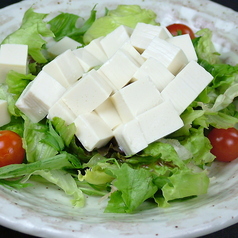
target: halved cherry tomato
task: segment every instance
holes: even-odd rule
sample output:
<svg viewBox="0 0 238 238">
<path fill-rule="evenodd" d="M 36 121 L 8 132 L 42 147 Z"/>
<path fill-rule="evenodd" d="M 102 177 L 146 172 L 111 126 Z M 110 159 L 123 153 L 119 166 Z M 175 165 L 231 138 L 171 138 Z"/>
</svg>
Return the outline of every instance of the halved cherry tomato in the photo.
<svg viewBox="0 0 238 238">
<path fill-rule="evenodd" d="M 25 155 L 25 151 L 23 147 L 22 140 L 22 138 L 16 133 L 12 131 L 8 130 L 3 130 L 5 131 L 0 131 L 0 167 L 2 167 L 11 164 L 19 164 L 23 162 Z"/>
<path fill-rule="evenodd" d="M 186 34 L 189 34 L 191 39 L 194 39 L 195 37 L 195 35 L 191 28 L 186 25 L 182 24 L 174 23 L 176 24 L 172 24 L 168 26 L 167 27 L 167 28 L 172 35 L 175 36 Z"/>
<path fill-rule="evenodd" d="M 213 128 L 208 135 L 208 137 L 213 147 L 210 152 L 215 155 L 217 160 L 225 162 L 229 162 L 238 158 L 238 130 L 235 128 L 221 129 Z"/>
</svg>

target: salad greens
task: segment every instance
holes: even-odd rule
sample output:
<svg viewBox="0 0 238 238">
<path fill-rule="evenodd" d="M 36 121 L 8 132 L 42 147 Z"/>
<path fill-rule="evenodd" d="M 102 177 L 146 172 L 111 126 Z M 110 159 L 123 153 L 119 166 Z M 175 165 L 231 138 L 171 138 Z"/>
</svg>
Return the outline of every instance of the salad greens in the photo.
<svg viewBox="0 0 238 238">
<path fill-rule="evenodd" d="M 105 147 L 89 153 L 81 147 L 74 135 L 76 130 L 74 124 L 68 125 L 60 118 L 55 118 L 51 121 L 44 119 L 38 123 L 33 123 L 15 107 L 15 103 L 24 89 L 34 78 L 40 68 L 46 63 L 52 60 L 48 55 L 43 53 L 47 50 L 46 41 L 41 37 L 52 37 L 57 41 L 67 36 L 85 45 L 93 39 L 107 34 L 122 24 L 133 27 L 139 22 L 144 22 L 150 24 L 160 24 L 155 21 L 156 15 L 153 11 L 142 9 L 136 5 L 120 5 L 114 10 L 106 9 L 104 17 L 96 18 L 96 5 L 91 11 L 89 18 L 79 28 L 76 24 L 80 16 L 67 13 L 61 13 L 47 23 L 44 19 L 48 15 L 36 13 L 32 8 L 26 11 L 20 28 L 4 39 L 2 43 L 14 43 L 27 44 L 29 48 L 29 53 L 33 60 L 29 72 L 26 76 L 10 70 L 7 76 L 6 82 L 0 85 L 0 99 L 8 100 L 9 110 L 12 119 L 10 123 L 0 128 L 2 130 L 8 129 L 16 132 L 22 136 L 26 154 L 26 158 L 23 164 L 11 165 L 0 168 L 0 184 L 8 187 L 23 188 L 29 185 L 31 177 L 40 176 L 49 182 L 59 186 L 67 195 L 72 197 L 72 205 L 79 207 L 85 206 L 85 195 L 108 197 L 108 203 L 104 212 L 123 213 L 132 213 L 146 201 L 153 201 L 161 207 L 170 206 L 171 202 L 206 194 L 209 188 L 209 175 L 206 169 L 214 160 L 214 156 L 210 153 L 211 145 L 206 134 L 211 127 L 223 128 L 234 127 L 238 121 L 238 114 L 234 101 L 238 95 L 238 65 L 234 66 L 222 63 L 219 56 L 215 49 L 211 39 L 213 33 L 208 29 L 203 29 L 197 32 L 198 37 L 193 40 L 194 46 L 198 56 L 198 62 L 213 75 L 214 79 L 182 114 L 181 118 L 185 122 L 183 127 L 165 138 L 150 144 L 146 149 L 133 156 L 125 156 L 113 141 Z"/>
</svg>

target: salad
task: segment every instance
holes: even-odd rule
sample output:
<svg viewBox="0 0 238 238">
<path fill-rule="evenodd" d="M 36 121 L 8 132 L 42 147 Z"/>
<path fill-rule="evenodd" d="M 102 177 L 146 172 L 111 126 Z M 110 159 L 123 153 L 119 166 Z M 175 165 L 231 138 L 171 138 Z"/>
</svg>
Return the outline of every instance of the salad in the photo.
<svg viewBox="0 0 238 238">
<path fill-rule="evenodd" d="M 209 174 L 207 169 L 216 158 L 226 158 L 230 161 L 238 157 L 236 149 L 228 157 L 226 147 L 231 151 L 225 140 L 222 148 L 216 140 L 222 130 L 226 138 L 238 134 L 235 128 L 238 121 L 236 98 L 238 94 L 238 85 L 237 78 L 238 67 L 222 63 L 219 54 L 215 49 L 211 39 L 213 33 L 208 29 L 202 29 L 196 33 L 192 40 L 198 59 L 198 63 L 214 77 L 211 82 L 186 109 L 181 115 L 184 126 L 163 138 L 151 143 L 143 150 L 135 154 L 127 156 L 113 139 L 103 147 L 90 151 L 86 150 L 75 136 L 76 130 L 74 123 L 68 124 L 61 117 L 55 117 L 51 120 L 44 118 L 38 122 L 34 122 L 15 105 L 25 88 L 36 78 L 44 66 L 51 62 L 53 58 L 48 51 L 48 41 L 54 40 L 59 41 L 66 36 L 76 41 L 83 47 L 93 40 L 106 35 L 121 25 L 134 28 L 138 22 L 155 25 L 160 25 L 155 21 L 156 15 L 152 10 L 142 9 L 136 5 L 119 5 L 115 10 L 106 9 L 104 17 L 96 18 L 96 6 L 92 8 L 87 20 L 77 27 L 76 23 L 81 17 L 76 15 L 67 13 L 61 13 L 47 23 L 45 19 L 47 14 L 37 13 L 31 8 L 26 11 L 20 28 L 5 38 L 1 44 L 22 44 L 27 45 L 30 59 L 28 73 L 24 74 L 12 70 L 7 73 L 5 81 L 0 86 L 0 99 L 7 101 L 11 121 L 0 128 L 5 134 L 5 142 L 12 138 L 19 141 L 15 144 L 22 144 L 18 137 L 22 138 L 23 148 L 16 149 L 13 159 L 5 159 L 6 164 L 1 162 L 0 175 L 0 184 L 6 187 L 24 189 L 24 187 L 31 186 L 31 182 L 40 177 L 62 189 L 71 200 L 73 206 L 81 207 L 85 205 L 86 195 L 103 197 L 109 201 L 104 212 L 111 213 L 134 213 L 146 201 L 156 203 L 160 207 L 170 206 L 172 202 L 192 198 L 207 193 L 209 189 Z M 181 24 L 174 34 L 182 34 Z M 235 144 L 232 148 L 236 148 L 237 143 L 237 139 L 232 139 Z M 22 156 L 14 161 L 21 150 Z M 221 148 L 218 152 L 213 149 Z M 216 153 L 225 153 L 221 156 Z"/>
</svg>

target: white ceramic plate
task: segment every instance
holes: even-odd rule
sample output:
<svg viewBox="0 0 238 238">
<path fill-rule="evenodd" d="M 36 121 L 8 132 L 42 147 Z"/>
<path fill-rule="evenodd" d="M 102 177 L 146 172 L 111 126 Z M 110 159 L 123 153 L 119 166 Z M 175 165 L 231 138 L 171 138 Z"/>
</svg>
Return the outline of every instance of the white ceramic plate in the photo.
<svg viewBox="0 0 238 238">
<path fill-rule="evenodd" d="M 196 237 L 213 232 L 238 222 L 238 160 L 228 164 L 214 163 L 211 169 L 212 182 L 207 195 L 202 196 L 180 203 L 175 203 L 172 207 L 164 209 L 153 207 L 135 214 L 104 214 L 105 201 L 100 201 L 95 198 L 89 198 L 86 207 L 82 209 L 72 208 L 69 199 L 63 193 L 53 186 L 45 184 L 37 184 L 33 187 L 18 191 L 0 188 L 0 224 L 15 230 L 42 237 L 57 237 L 61 238 L 79 237 L 83 238 L 104 237 L 128 237 L 132 238 L 155 237 L 177 238 Z M 114 8 L 119 4 L 138 4 L 144 7 L 153 9 L 158 14 L 158 21 L 165 25 L 176 22 L 182 22 L 187 24 L 195 30 L 207 27 L 214 31 L 214 40 L 217 48 L 223 55 L 223 59 L 229 63 L 234 64 L 238 62 L 238 13 L 209 1 L 203 0 L 190 1 L 182 0 L 105 0 L 27 0 L 0 10 L 0 40 L 19 27 L 23 14 L 29 7 L 33 6 L 37 12 L 51 13 L 50 17 L 56 15 L 58 11 L 65 11 L 78 14 L 84 17 L 88 16 L 93 6 L 98 3 L 97 8 L 99 15 L 102 14 L 105 6 L 110 9 Z"/>
</svg>

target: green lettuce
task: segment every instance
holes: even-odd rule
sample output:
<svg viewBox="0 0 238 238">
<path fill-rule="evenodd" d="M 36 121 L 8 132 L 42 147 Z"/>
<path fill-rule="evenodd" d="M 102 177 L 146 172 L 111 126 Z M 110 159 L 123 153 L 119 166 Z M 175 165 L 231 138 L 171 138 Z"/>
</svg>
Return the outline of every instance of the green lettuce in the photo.
<svg viewBox="0 0 238 238">
<path fill-rule="evenodd" d="M 68 13 L 62 13 L 56 16 L 56 17 L 49 21 L 51 31 L 53 32 L 55 36 L 54 39 L 57 41 L 61 40 L 63 37 L 67 36 L 83 44 L 83 36 L 87 30 L 91 27 L 96 18 L 96 13 L 95 6 L 91 11 L 91 13 L 89 17 L 84 23 L 81 27 L 77 27 L 77 22 L 80 17 L 80 16 L 74 14 Z"/>
<path fill-rule="evenodd" d="M 83 40 L 85 44 L 87 44 L 94 39 L 99 37 L 104 36 L 116 29 L 118 26 L 123 25 L 133 28 L 135 27 L 138 22 L 142 22 L 150 24 L 156 24 L 155 19 L 156 19 L 156 15 L 152 10 L 142 9 L 140 6 L 136 5 L 118 5 L 116 9 L 114 10 L 108 10 L 105 16 L 99 18 L 95 20 L 91 26 L 86 32 L 84 35 Z"/>
<path fill-rule="evenodd" d="M 47 23 L 42 20 L 47 16 L 47 14 L 37 13 L 31 8 L 29 8 L 25 13 L 20 28 L 11 34 L 6 37 L 2 42 L 1 44 L 23 44 L 28 45 L 28 52 L 29 54 L 36 62 L 41 63 L 46 63 L 47 61 L 46 57 L 43 55 L 42 50 L 46 43 L 46 41 L 42 38 L 45 37 L 53 37 L 54 35 L 51 30 L 47 27 Z"/>
</svg>

